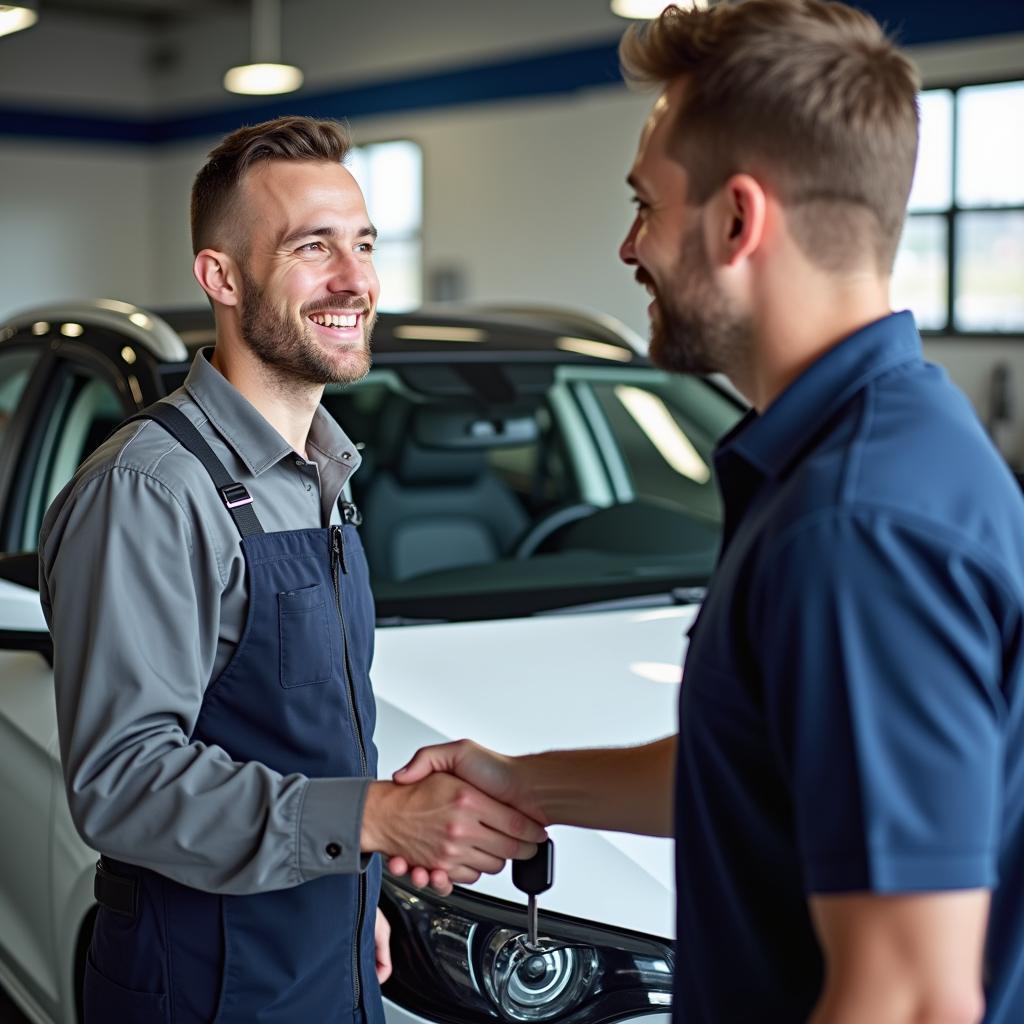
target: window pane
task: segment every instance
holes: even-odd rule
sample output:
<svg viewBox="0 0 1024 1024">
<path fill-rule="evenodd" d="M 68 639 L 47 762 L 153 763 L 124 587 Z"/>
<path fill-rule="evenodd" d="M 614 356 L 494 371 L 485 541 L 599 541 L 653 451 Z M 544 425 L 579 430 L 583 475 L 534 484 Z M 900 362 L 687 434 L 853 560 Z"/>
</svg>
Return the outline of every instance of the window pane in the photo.
<svg viewBox="0 0 1024 1024">
<path fill-rule="evenodd" d="M 419 241 L 377 241 L 374 261 L 381 284 L 379 307 L 382 311 L 406 311 L 416 308 L 422 301 L 421 260 L 421 246 Z"/>
<path fill-rule="evenodd" d="M 371 205 L 370 180 L 367 151 L 365 147 L 353 147 L 346 156 L 344 163 L 358 183 L 366 201 L 368 209 Z"/>
<path fill-rule="evenodd" d="M 382 236 L 415 236 L 419 234 L 421 219 L 422 164 L 420 147 L 407 140 L 368 146 L 369 170 L 373 203 L 369 212 Z"/>
<path fill-rule="evenodd" d="M 729 427 L 739 415 L 723 401 L 710 422 L 697 414 L 702 391 L 693 378 L 672 379 L 663 374 L 651 374 L 646 382 L 632 375 L 620 383 L 594 383 L 593 388 L 629 471 L 637 499 L 663 503 L 714 522 L 721 516 L 719 497 L 712 478 L 712 454 L 719 432 L 721 412 L 725 410 Z"/>
<path fill-rule="evenodd" d="M 1024 331 L 1024 212 L 979 212 L 961 214 L 957 222 L 956 242 L 957 252 L 957 276 L 955 302 L 955 319 L 958 329 L 968 331 Z"/>
<path fill-rule="evenodd" d="M 893 279 L 893 303 L 895 309 L 908 308 L 914 313 L 918 326 L 923 329 L 944 329 L 947 325 L 947 297 L 948 281 L 947 238 L 948 226 L 945 216 L 914 215 L 907 219 L 896 260 Z"/>
<path fill-rule="evenodd" d="M 1024 81 L 964 88 L 958 93 L 957 198 L 960 206 L 1024 204 Z"/>
<path fill-rule="evenodd" d="M 18 350 L 0 356 L 0 443 L 2 443 L 7 425 L 15 410 L 27 384 L 33 367 L 38 358 L 38 352 Z"/>
<path fill-rule="evenodd" d="M 953 106 L 952 93 L 948 90 L 932 90 L 921 93 L 919 97 L 921 119 L 919 149 L 909 207 L 910 211 L 926 211 L 947 209 L 952 203 L 952 128 Z"/>
</svg>

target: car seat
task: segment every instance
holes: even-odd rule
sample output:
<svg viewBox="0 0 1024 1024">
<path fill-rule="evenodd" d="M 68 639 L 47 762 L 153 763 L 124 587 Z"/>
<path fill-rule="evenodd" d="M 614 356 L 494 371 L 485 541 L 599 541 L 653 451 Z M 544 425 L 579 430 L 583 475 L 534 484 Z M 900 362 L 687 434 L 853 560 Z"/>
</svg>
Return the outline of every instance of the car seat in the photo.
<svg viewBox="0 0 1024 1024">
<path fill-rule="evenodd" d="M 529 520 L 516 494 L 488 466 L 487 451 L 490 446 L 522 442 L 523 438 L 504 437 L 499 425 L 491 438 L 486 433 L 495 424 L 477 407 L 430 404 L 416 405 L 394 394 L 383 403 L 376 426 L 376 441 L 370 445 L 375 471 L 362 492 L 362 537 L 373 576 L 397 582 L 431 572 L 492 562 L 510 553 Z"/>
</svg>

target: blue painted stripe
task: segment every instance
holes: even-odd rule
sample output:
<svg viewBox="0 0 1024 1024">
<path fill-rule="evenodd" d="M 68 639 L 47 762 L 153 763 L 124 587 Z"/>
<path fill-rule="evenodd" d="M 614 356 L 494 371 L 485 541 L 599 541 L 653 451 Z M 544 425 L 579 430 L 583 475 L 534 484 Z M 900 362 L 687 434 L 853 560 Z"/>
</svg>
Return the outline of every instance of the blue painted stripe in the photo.
<svg viewBox="0 0 1024 1024">
<path fill-rule="evenodd" d="M 564 94 L 585 88 L 620 83 L 616 38 L 596 45 L 486 64 L 479 64 L 415 77 L 381 81 L 362 86 L 316 93 L 301 93 L 241 105 L 180 114 L 170 118 L 132 119 L 0 106 L 0 135 L 7 135 L 150 145 L 225 134 L 240 126 L 287 114 L 350 118 Z M 1024 2 L 1020 0 L 986 0 L 968 5 L 952 0 L 853 0 L 884 23 L 904 45 L 1024 31 Z"/>
<path fill-rule="evenodd" d="M 0 106 L 0 134 L 122 143 L 158 144 L 211 135 L 223 135 L 242 125 L 291 114 L 354 119 L 374 115 L 563 94 L 586 88 L 623 83 L 618 67 L 617 39 L 585 48 L 538 55 L 511 61 L 462 68 L 411 78 L 376 83 L 348 89 L 309 94 L 299 93 L 231 108 L 153 120 L 123 119 L 70 114 L 51 111 L 30 111 Z"/>
</svg>

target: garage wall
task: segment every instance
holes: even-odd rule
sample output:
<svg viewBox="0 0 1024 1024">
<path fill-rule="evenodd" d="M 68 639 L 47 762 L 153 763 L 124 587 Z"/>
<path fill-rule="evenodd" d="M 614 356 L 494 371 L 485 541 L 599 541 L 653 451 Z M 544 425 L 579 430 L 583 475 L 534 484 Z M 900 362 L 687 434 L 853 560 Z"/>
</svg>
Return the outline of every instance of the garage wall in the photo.
<svg viewBox="0 0 1024 1024">
<path fill-rule="evenodd" d="M 79 298 L 114 297 L 145 304 L 160 300 L 154 281 L 152 214 L 153 160 L 136 147 L 35 142 L 0 146 L 0 316 L 45 301 Z"/>
<path fill-rule="evenodd" d="M 615 255 L 630 214 L 623 180 L 650 100 L 614 85 L 566 95 L 353 120 L 357 143 L 411 137 L 423 146 L 425 174 L 424 244 L 428 296 L 435 271 L 456 271 L 470 301 L 558 303 L 601 308 L 643 333 L 645 298 Z M 191 179 L 216 137 L 150 148 L 0 139 L 0 315 L 37 300 L 103 294 L 158 305 L 196 304 L 202 298 L 191 277 L 186 206 Z M 245 21 L 229 17 L 216 33 L 185 25 L 156 45 L 148 35 L 120 30 L 82 34 L 84 28 L 39 25 L 30 53 L 10 62 L 0 39 L 0 103 L 76 104 L 83 109 L 180 110 L 227 103 L 214 83 L 215 71 L 246 53 Z M 309 49 L 304 64 L 313 87 L 466 63 L 537 47 L 536 24 L 549 23 L 546 46 L 580 45 L 619 30 L 621 23 L 589 0 L 566 0 L 563 6 L 525 0 L 512 15 L 510 5 L 471 5 L 472 15 L 459 20 L 460 0 L 413 6 L 401 32 L 385 40 L 375 19 L 345 22 L 350 34 L 323 31 L 316 0 L 290 0 L 295 16 L 284 45 Z M 930 358 L 945 365 L 985 415 L 992 368 L 1009 363 L 1020 418 L 1010 433 L 1010 456 L 1024 456 L 1024 347 L 1019 339 L 934 340 L 925 345 Z M 1024 74 L 1024 36 L 916 48 L 927 85 Z M 49 51 L 72 54 L 57 66 L 44 58 Z"/>
</svg>

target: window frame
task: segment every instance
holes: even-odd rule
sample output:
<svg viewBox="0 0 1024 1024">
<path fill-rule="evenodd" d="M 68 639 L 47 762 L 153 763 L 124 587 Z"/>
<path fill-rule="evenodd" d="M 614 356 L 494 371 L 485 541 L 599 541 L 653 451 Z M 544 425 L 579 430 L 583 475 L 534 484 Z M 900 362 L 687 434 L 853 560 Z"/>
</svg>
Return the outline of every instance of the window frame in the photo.
<svg viewBox="0 0 1024 1024">
<path fill-rule="evenodd" d="M 920 92 L 949 91 L 952 96 L 952 121 L 950 137 L 951 158 L 950 205 L 945 208 L 907 212 L 904 227 L 915 217 L 942 217 L 946 225 L 946 251 L 947 271 L 945 303 L 946 325 L 940 328 L 921 328 L 920 334 L 929 341 L 938 340 L 986 339 L 1011 340 L 1024 337 L 1024 328 L 1016 331 L 968 331 L 957 328 L 955 316 L 957 280 L 957 222 L 962 214 L 983 213 L 1024 213 L 1024 203 L 1008 205 L 963 207 L 958 202 L 959 167 L 957 158 L 960 129 L 960 118 L 958 97 L 961 90 L 979 86 L 1016 84 L 1024 81 L 1024 68 L 1019 74 L 1010 76 L 1003 74 L 962 80 L 929 82 Z"/>
</svg>

